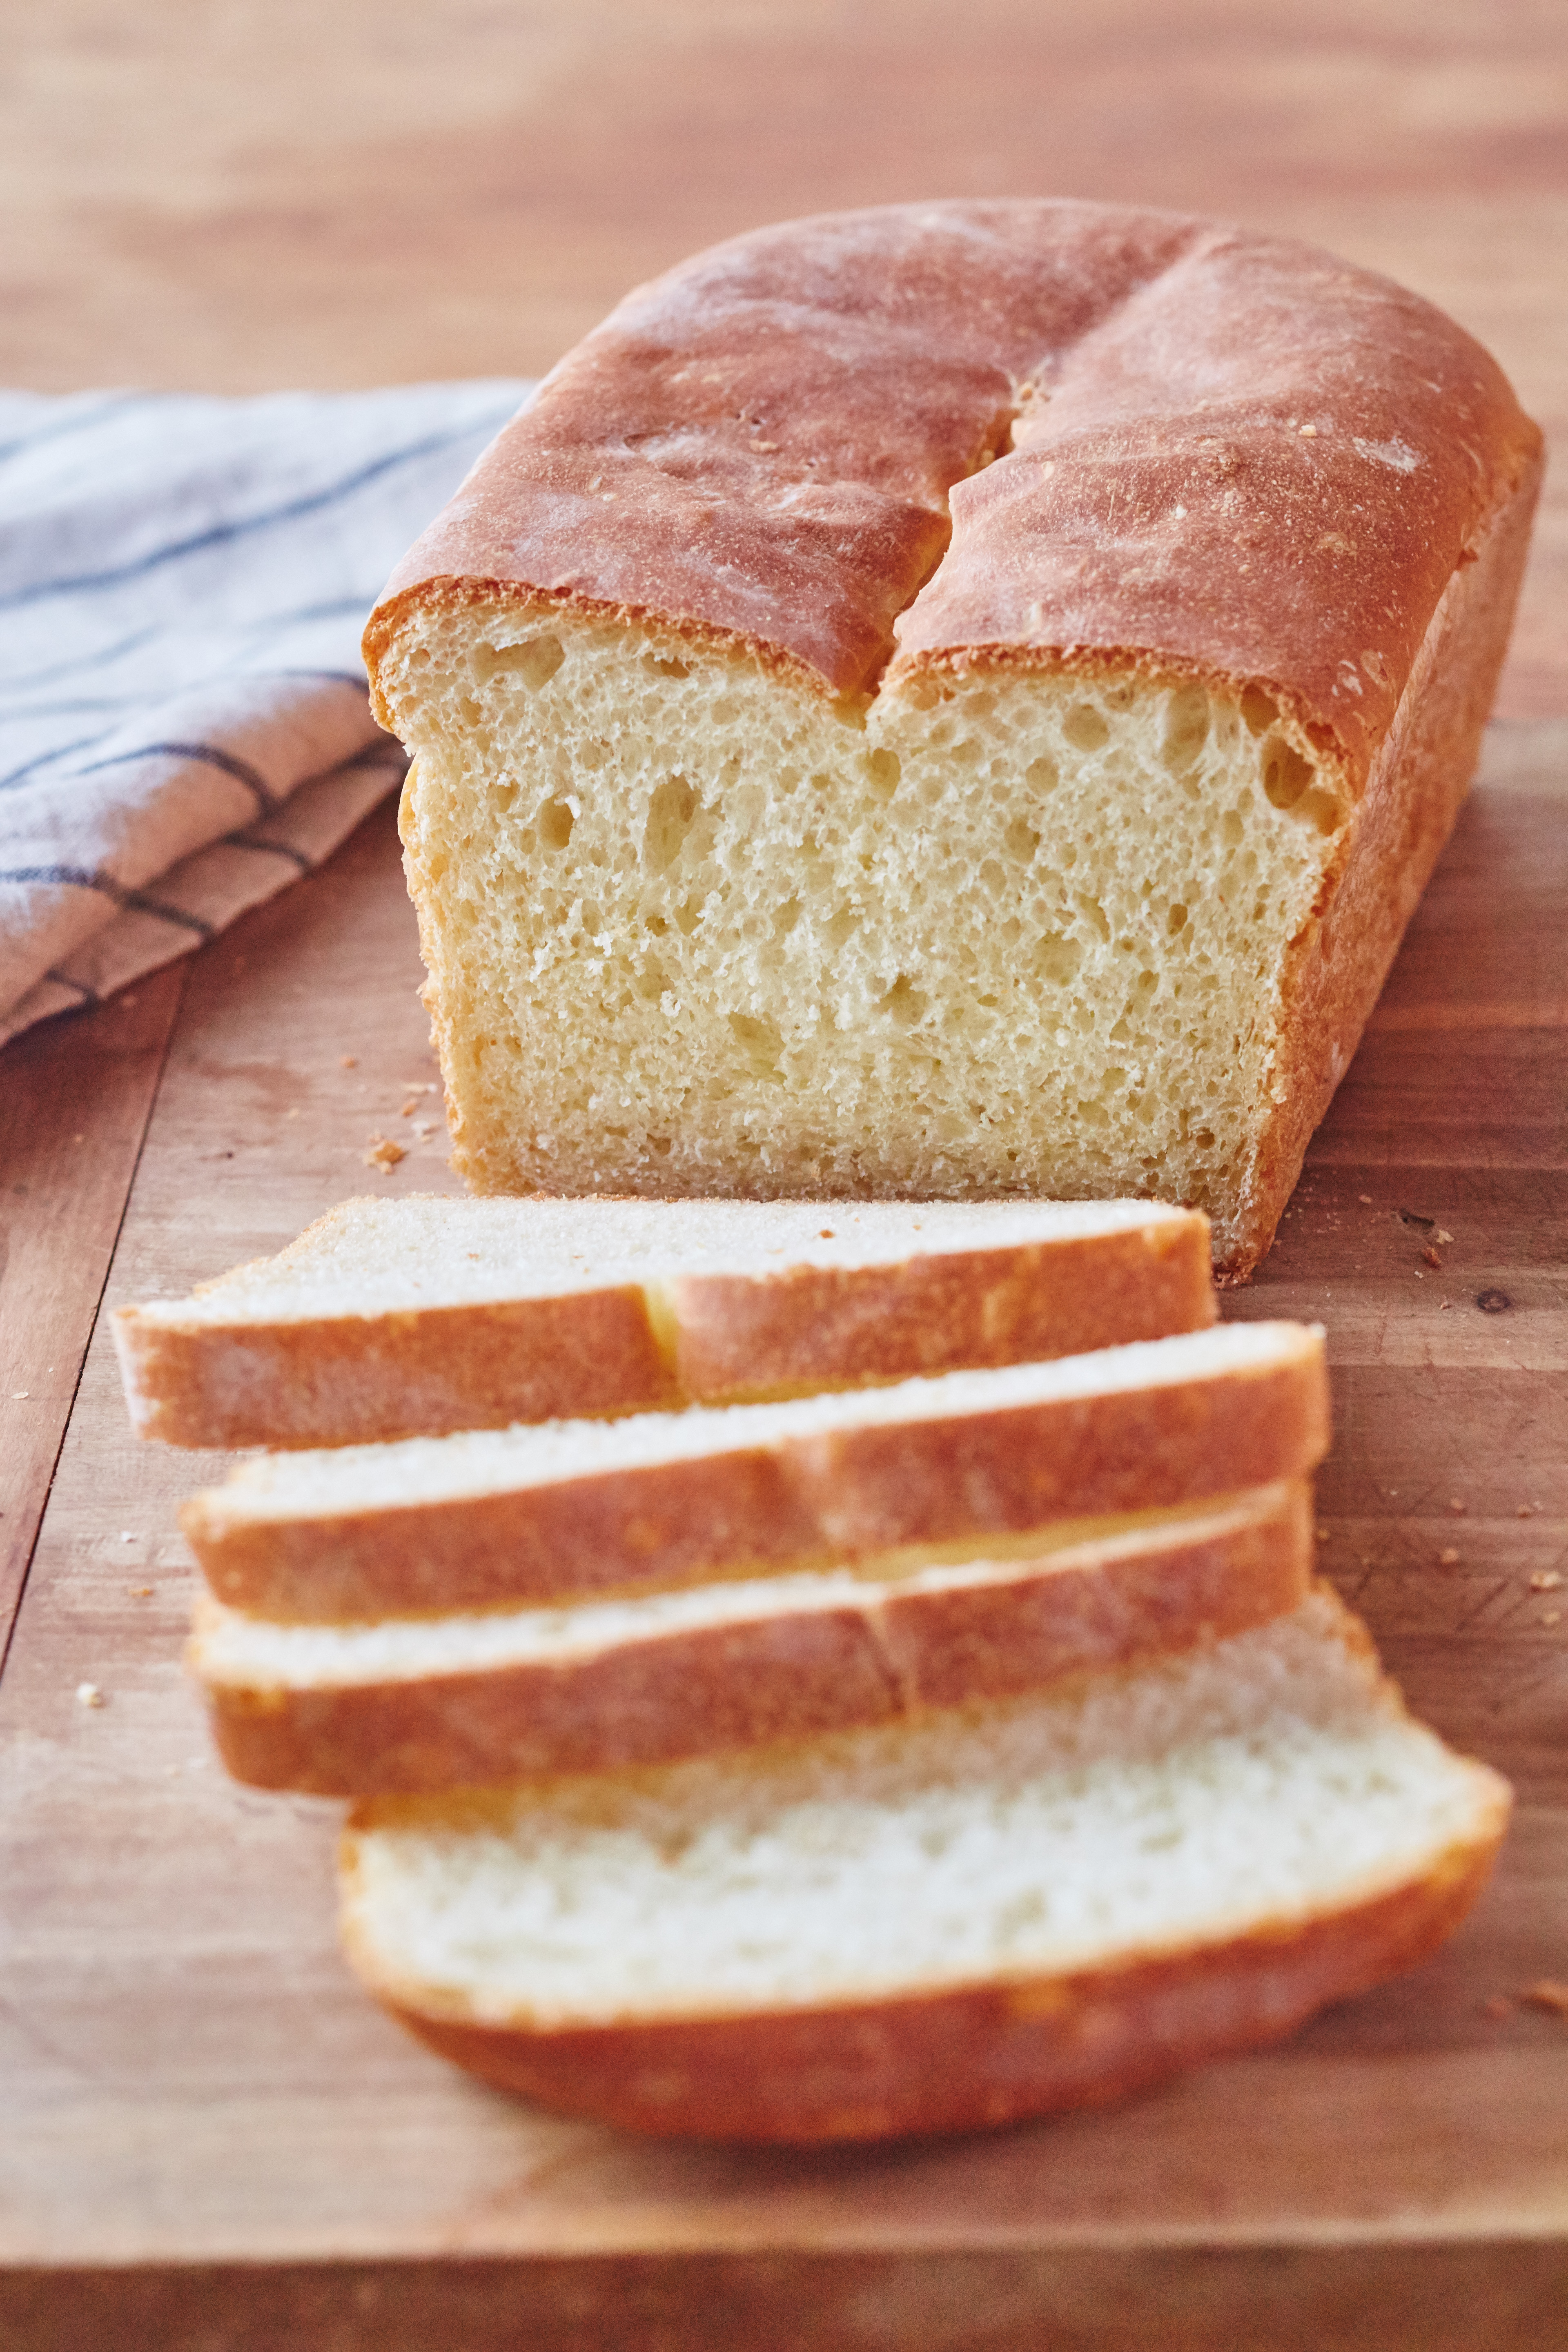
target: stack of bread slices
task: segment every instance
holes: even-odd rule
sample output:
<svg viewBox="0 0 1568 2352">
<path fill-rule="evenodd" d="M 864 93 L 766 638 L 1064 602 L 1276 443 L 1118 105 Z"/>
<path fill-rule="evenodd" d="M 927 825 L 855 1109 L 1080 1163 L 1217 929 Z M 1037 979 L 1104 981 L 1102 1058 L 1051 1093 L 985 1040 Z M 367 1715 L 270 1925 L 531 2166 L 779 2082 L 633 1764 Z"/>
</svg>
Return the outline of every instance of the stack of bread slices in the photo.
<svg viewBox="0 0 1568 2352">
<path fill-rule="evenodd" d="M 1110 2095 L 1209 2055 L 1277 2038 L 1317 2007 L 1418 1958 L 1464 1914 L 1505 1826 L 1507 1788 L 1409 1719 L 1356 1620 L 1311 1579 L 1310 1474 L 1328 1443 L 1321 1332 L 1284 1322 L 1215 1326 L 1205 1219 L 1145 1202 L 974 1206 L 417 1200 L 344 1204 L 277 1258 L 116 1319 L 127 1393 L 138 1429 L 179 1443 L 268 1447 L 186 1507 L 183 1522 L 206 1578 L 191 1653 L 228 1768 L 250 1784 L 353 1797 L 342 1867 L 346 1945 L 366 1984 L 426 2042 L 486 2078 L 560 2106 L 658 2131 L 805 2142 L 973 2126 Z"/>
</svg>

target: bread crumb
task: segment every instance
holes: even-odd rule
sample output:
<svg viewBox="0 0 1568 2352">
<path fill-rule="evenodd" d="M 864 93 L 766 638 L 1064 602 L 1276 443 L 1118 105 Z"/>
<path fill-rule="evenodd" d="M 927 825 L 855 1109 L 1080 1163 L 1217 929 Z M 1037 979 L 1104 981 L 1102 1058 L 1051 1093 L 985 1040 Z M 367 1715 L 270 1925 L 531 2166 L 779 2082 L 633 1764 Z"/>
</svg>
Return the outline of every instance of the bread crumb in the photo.
<svg viewBox="0 0 1568 2352">
<path fill-rule="evenodd" d="M 1422 1252 L 1425 1263 L 1436 1269 L 1440 1269 L 1444 1262 L 1436 1249 L 1430 1244 Z"/>
<path fill-rule="evenodd" d="M 92 1682 L 85 1681 L 77 1685 L 75 1696 L 79 1705 L 91 1708 L 100 1708 L 105 1705 L 105 1696 L 100 1687 Z"/>
<path fill-rule="evenodd" d="M 143 1584 L 131 1588 L 132 1596 L 139 1599 L 152 1596 L 154 1589 L 151 1584 Z"/>
<path fill-rule="evenodd" d="M 358 1056 L 352 1054 L 345 1054 L 340 1056 L 340 1066 L 345 1069 L 353 1069 L 358 1066 Z"/>
<path fill-rule="evenodd" d="M 12 1401 L 26 1401 L 30 1396 L 30 1391 L 12 1391 Z"/>
<path fill-rule="evenodd" d="M 1320 1544 L 1326 1544 L 1331 1538 L 1331 1531 L 1326 1526 L 1319 1525 L 1314 1528 L 1314 1540 Z"/>
<path fill-rule="evenodd" d="M 1540 1591 L 1556 1591 L 1563 1585 L 1564 1579 L 1562 1573 L 1554 1570 L 1542 1570 L 1532 1572 L 1529 1579 L 1531 1590 Z"/>
<path fill-rule="evenodd" d="M 1364 1205 L 1373 1205 L 1373 1196 L 1363 1194 L 1358 1196 L 1360 1202 Z"/>
<path fill-rule="evenodd" d="M 1439 1565 L 1453 1566 L 1459 1564 L 1460 1555 L 1458 1549 L 1450 1548 L 1442 1550 L 1439 1554 Z"/>
<path fill-rule="evenodd" d="M 1315 425 L 1309 423 L 1300 425 L 1298 429 L 1300 437 L 1316 437 L 1318 429 Z"/>
<path fill-rule="evenodd" d="M 419 1141 L 426 1141 L 437 1132 L 436 1121 L 421 1120 L 415 1123 L 412 1132 Z"/>
<path fill-rule="evenodd" d="M 1568 2021 L 1568 1982 L 1542 1979 L 1521 1993 L 1520 2000 L 1525 2004 L 1547 2010 Z"/>
<path fill-rule="evenodd" d="M 1482 2013 L 1489 2019 L 1500 2020 L 1511 2015 L 1516 2004 L 1507 1995 L 1496 1994 L 1486 2000 L 1481 2005 Z"/>
<path fill-rule="evenodd" d="M 1449 1498 L 1447 1507 L 1450 1512 L 1458 1515 L 1463 1515 L 1468 1508 L 1463 1497 L 1454 1496 Z"/>
<path fill-rule="evenodd" d="M 1528 1504 L 1521 1503 L 1517 1508 L 1516 1515 L 1519 1518 L 1527 1518 L 1531 1516 L 1531 1507 Z"/>
<path fill-rule="evenodd" d="M 1434 1242 L 1438 1245 L 1451 1245 L 1455 1237 L 1451 1234 L 1439 1227 L 1434 1234 Z"/>
<path fill-rule="evenodd" d="M 363 1163 L 384 1173 L 389 1171 L 406 1156 L 405 1149 L 395 1140 L 377 1135 L 371 1139 L 369 1145 L 362 1156 Z"/>
</svg>

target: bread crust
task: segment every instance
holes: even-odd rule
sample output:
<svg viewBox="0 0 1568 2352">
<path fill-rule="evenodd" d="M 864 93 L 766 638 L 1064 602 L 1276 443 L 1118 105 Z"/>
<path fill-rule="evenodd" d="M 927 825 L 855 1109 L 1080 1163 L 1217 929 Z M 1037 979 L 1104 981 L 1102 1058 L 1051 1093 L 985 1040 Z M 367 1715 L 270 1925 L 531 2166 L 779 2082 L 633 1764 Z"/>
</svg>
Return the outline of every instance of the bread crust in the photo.
<svg viewBox="0 0 1568 2352">
<path fill-rule="evenodd" d="M 1310 1490 L 1300 1481 L 1196 1520 L 1079 1546 L 996 1570 L 983 1581 L 931 1590 L 870 1583 L 864 1595 L 700 1629 L 652 1630 L 574 1656 L 367 1683 L 294 1685 L 228 1679 L 205 1653 L 201 1611 L 188 1660 L 205 1690 L 216 1744 L 230 1773 L 251 1785 L 340 1796 L 409 1792 L 559 1772 L 605 1770 L 908 1717 L 926 1709 L 1013 1696 L 1239 1632 L 1296 1608 L 1310 1589 L 1312 1546 Z"/>
<path fill-rule="evenodd" d="M 552 616 L 627 623 L 679 646 L 742 650 L 796 688 L 839 699 L 931 691 L 977 668 L 1198 684 L 1243 708 L 1258 696 L 1332 791 L 1343 823 L 1316 908 L 1291 941 L 1258 1104 L 1214 1202 L 1219 1277 L 1243 1281 L 1260 1259 L 1467 787 L 1512 615 L 1540 468 L 1541 438 L 1492 360 L 1448 318 L 1391 282 L 1310 247 L 1180 215 L 1061 203 L 916 205 L 791 223 L 714 248 L 634 294 L 559 366 L 395 574 L 364 638 L 378 715 L 395 726 L 402 633 L 461 608 L 548 630 Z M 520 1166 L 454 1087 L 458 1159 L 476 1183 L 509 1190 Z M 458 986 L 434 919 L 424 926 L 447 1066 L 464 1018 L 442 1003 Z M 748 1170 L 723 1169 L 725 1189 L 748 1189 Z M 784 1162 L 769 1181 L 802 1182 Z"/>
<path fill-rule="evenodd" d="M 241 1489 L 214 1488 L 184 1504 L 180 1521 L 215 1594 L 227 1604 L 282 1621 L 316 1622 L 495 1605 L 579 1592 L 651 1590 L 710 1578 L 818 1567 L 893 1549 L 1026 1532 L 1058 1520 L 1145 1511 L 1307 1475 L 1328 1448 L 1329 1404 L 1321 1332 L 1304 1328 L 1276 1361 L 1236 1365 L 1184 1381 L 901 1423 L 868 1423 L 808 1437 L 435 1502 L 292 1518 L 247 1517 Z"/>
<path fill-rule="evenodd" d="M 716 1403 L 975 1367 L 1042 1360 L 1208 1327 L 1216 1314 L 1208 1271 L 1207 1220 L 1196 1216 L 1106 1235 L 984 1251 L 935 1253 L 906 1261 L 893 1280 L 886 1268 L 827 1269 L 803 1265 L 763 1280 L 715 1275 L 682 1277 L 668 1285 L 678 1322 L 677 1365 L 680 1387 L 694 1401 Z"/>
<path fill-rule="evenodd" d="M 1519 480 L 1500 509 L 1464 551 L 1432 617 L 1363 791 L 1346 820 L 1339 855 L 1311 919 L 1289 949 L 1269 1108 L 1243 1193 L 1238 1233 L 1216 1260 L 1215 1276 L 1224 1287 L 1246 1280 L 1269 1246 L 1311 1138 L 1352 1058 L 1412 914 L 1453 828 L 1469 785 L 1510 635 L 1541 478 L 1539 450 L 1525 456 Z"/>
<path fill-rule="evenodd" d="M 545 1296 L 305 1319 L 176 1322 L 128 1307 L 112 1318 L 127 1401 L 138 1434 L 183 1446 L 297 1448 L 374 1442 L 549 1419 L 617 1414 L 868 1384 L 958 1369 L 1047 1359 L 1205 1328 L 1214 1320 L 1206 1220 L 1195 1213 L 1124 1231 L 976 1250 L 942 1250 L 852 1269 L 795 1265 L 763 1276 L 696 1273 L 664 1285 L 676 1324 L 672 1357 L 662 1348 L 642 1288 L 632 1284 Z"/>
<path fill-rule="evenodd" d="M 1047 2111 L 1107 2103 L 1211 2058 L 1281 2041 L 1316 2010 L 1416 1964 L 1458 1925 L 1485 1885 L 1507 1822 L 1506 1786 L 1478 1767 L 1477 1821 L 1417 1877 L 1315 1918 L 1271 1921 L 1231 1940 L 1149 1955 L 1122 1965 L 869 2001 L 770 2012 L 540 2032 L 474 2022 L 385 1974 L 353 1916 L 353 1836 L 346 1844 L 344 1937 L 356 1969 L 391 2013 L 430 2048 L 490 2084 L 566 2113 L 592 2116 L 636 2131 L 752 2142 L 807 2145 L 995 2127 Z"/>
<path fill-rule="evenodd" d="M 869 689 L 898 638 L 898 671 L 966 657 L 976 646 L 1163 667 L 1240 691 L 1259 684 L 1361 784 L 1388 729 L 1433 611 L 1462 555 L 1518 487 L 1541 444 L 1495 362 L 1449 319 L 1403 289 L 1310 247 L 1177 215 L 1068 203 L 1015 201 L 900 206 L 792 222 L 711 248 L 633 294 L 556 368 L 397 569 L 365 632 L 373 692 L 408 606 L 521 593 L 579 611 L 668 622 L 763 651 L 840 696 Z"/>
<path fill-rule="evenodd" d="M 664 1360 L 640 1288 L 629 1285 L 563 1296 L 385 1311 L 376 1315 L 236 1323 L 149 1321 L 132 1307 L 113 1318 L 123 1384 L 137 1434 L 185 1447 L 289 1449 L 375 1442 L 528 1422 L 668 1409 L 686 1402 Z"/>
</svg>

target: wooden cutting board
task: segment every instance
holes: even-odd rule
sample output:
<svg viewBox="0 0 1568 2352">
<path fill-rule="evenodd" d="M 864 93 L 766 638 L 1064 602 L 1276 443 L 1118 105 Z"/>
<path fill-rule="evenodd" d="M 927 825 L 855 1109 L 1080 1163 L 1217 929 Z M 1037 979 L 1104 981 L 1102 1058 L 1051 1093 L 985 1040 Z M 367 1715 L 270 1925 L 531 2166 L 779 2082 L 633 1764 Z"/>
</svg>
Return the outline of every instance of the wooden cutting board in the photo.
<svg viewBox="0 0 1568 2352">
<path fill-rule="evenodd" d="M 217 1769 L 179 1656 L 193 1574 L 174 1522 L 179 1498 L 220 1465 L 132 1441 L 101 1317 L 77 1383 L 64 1334 L 113 1241 L 105 1304 L 174 1290 L 279 1243 L 351 1191 L 451 1190 L 389 808 L 323 871 L 130 998 L 22 1041 L 3 1058 L 10 1245 L 1 1289 L 7 1539 L 25 1551 L 26 1492 L 66 1433 L 0 1691 L 0 2341 L 9 2346 L 451 2345 L 907 2347 L 1367 2346 L 1380 2351 L 1568 2345 L 1568 2016 L 1521 1996 L 1568 1977 L 1568 726 L 1495 726 L 1483 771 L 1259 1279 L 1226 1313 L 1321 1318 L 1330 1331 L 1338 1433 L 1320 1486 L 1322 1568 L 1365 1614 L 1416 1710 L 1514 1780 L 1520 1810 L 1494 1887 L 1450 1948 L 1414 1976 L 1326 2015 L 1280 2051 L 1219 2065 L 1125 2105 L 982 2138 L 806 2158 L 643 2144 L 490 2095 L 410 2042 L 361 1996 L 333 1948 L 333 1806 L 235 1789 Z M 390 1175 L 363 1163 L 378 1135 L 407 1149 Z M 104 1226 L 135 1163 L 119 1239 Z"/>
<path fill-rule="evenodd" d="M 0 1052 L 0 1640 L 28 1580 L 0 1687 L 0 2345 L 7 2352 L 1537 2352 L 1568 2345 L 1568 2020 L 1518 1995 L 1568 1976 L 1568 1511 L 1564 1398 L 1568 1129 L 1568 473 L 1548 484 L 1486 767 L 1258 1284 L 1226 1312 L 1321 1316 L 1329 1328 L 1340 1423 L 1320 1490 L 1325 1569 L 1363 1610 L 1417 1708 L 1514 1779 L 1521 1806 L 1494 1888 L 1456 1943 L 1415 1976 L 1321 2019 L 1282 2051 L 1215 2068 L 1122 2107 L 980 2139 L 809 2158 L 646 2146 L 515 2107 L 447 2072 L 374 2011 L 338 1962 L 331 1932 L 333 1809 L 226 1787 L 178 1667 L 191 1570 L 174 1529 L 177 1498 L 217 1465 L 132 1444 L 99 1310 L 269 1251 L 351 1190 L 448 1190 L 423 1019 L 389 814 L 320 873 L 185 965 Z M 0 375 L 39 387 L 138 383 L 243 391 L 542 368 L 631 283 L 703 242 L 793 212 L 941 194 L 1065 194 L 1210 211 L 1321 240 L 1431 295 L 1492 347 L 1552 436 L 1568 420 L 1563 153 L 1568 50 L 1560 0 L 1468 8 L 1426 0 L 602 0 L 224 7 L 62 0 L 13 15 L 0 106 L 0 196 L 24 229 L 0 261 Z M 375 1134 L 409 1147 L 388 1177 L 363 1164 Z"/>
</svg>

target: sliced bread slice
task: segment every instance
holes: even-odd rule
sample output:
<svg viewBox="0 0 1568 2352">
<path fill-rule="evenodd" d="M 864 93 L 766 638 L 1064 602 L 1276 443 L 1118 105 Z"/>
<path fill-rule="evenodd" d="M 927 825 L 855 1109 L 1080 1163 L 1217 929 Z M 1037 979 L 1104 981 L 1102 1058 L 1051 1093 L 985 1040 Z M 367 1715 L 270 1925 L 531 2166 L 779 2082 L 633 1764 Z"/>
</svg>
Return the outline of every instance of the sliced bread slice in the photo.
<svg viewBox="0 0 1568 2352">
<path fill-rule="evenodd" d="M 1293 1614 L 1213 1646 L 1091 1681 L 1070 1695 L 1013 1701 L 711 1759 L 438 1798 L 379 1800 L 356 1812 L 342 1850 L 342 1925 L 350 1958 L 371 1990 L 426 2042 L 491 2083 L 642 2130 L 803 2143 L 970 2128 L 1113 2096 L 1210 2056 L 1279 2039 L 1313 2011 L 1419 1959 L 1458 1921 L 1482 1885 L 1507 1820 L 1508 1787 L 1409 1719 L 1358 1622 L 1322 1590 Z"/>
<path fill-rule="evenodd" d="M 122 1308 L 112 1319 L 127 1401 L 138 1433 L 188 1446 L 315 1447 L 865 1384 L 966 1366 L 1036 1360 L 1206 1327 L 1215 1318 L 1206 1218 L 1152 1202 L 881 1205 L 788 1202 L 414 1199 L 342 1202 L 277 1256 L 235 1269 L 187 1297 Z"/>
<path fill-rule="evenodd" d="M 1101 1527 L 1044 1552 L 1033 1538 L 1024 1558 L 983 1557 L 879 1580 L 849 1570 L 705 1585 L 627 1601 L 338 1626 L 277 1625 L 202 1601 L 188 1659 L 205 1688 L 218 1747 L 231 1773 L 254 1785 L 343 1796 L 422 1790 L 550 1772 L 609 1769 L 909 1717 L 931 1707 L 1015 1694 L 1236 1632 L 1295 1608 L 1307 1594 L 1312 1547 L 1310 1490 L 1296 1481 L 1116 1531 Z"/>
<path fill-rule="evenodd" d="M 184 1506 L 181 1522 L 216 1596 L 232 1606 L 284 1621 L 328 1622 L 426 1610 L 462 1611 L 589 1591 L 647 1591 L 703 1580 L 834 1566 L 892 1550 L 1027 1533 L 1062 1520 L 1162 1508 L 1308 1474 L 1327 1448 L 1328 1396 L 1321 1329 L 1286 1323 L 1239 1324 L 1045 1363 L 953 1373 L 868 1391 L 602 1422 L 579 1422 L 249 1460 Z"/>
</svg>

